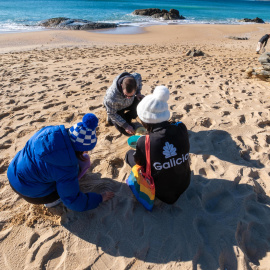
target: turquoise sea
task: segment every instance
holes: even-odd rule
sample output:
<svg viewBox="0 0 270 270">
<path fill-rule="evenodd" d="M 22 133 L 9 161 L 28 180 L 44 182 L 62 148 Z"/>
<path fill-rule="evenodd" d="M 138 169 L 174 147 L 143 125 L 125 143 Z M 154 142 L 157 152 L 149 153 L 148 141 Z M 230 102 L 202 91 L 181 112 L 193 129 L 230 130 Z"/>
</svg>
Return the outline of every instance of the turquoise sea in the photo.
<svg viewBox="0 0 270 270">
<path fill-rule="evenodd" d="M 122 25 L 144 26 L 146 25 L 175 23 L 184 24 L 199 23 L 208 24 L 240 24 L 238 19 L 248 18 L 252 19 L 256 17 L 262 18 L 266 22 L 270 22 L 270 1 L 260 0 L 186 0 L 143 0 L 139 1 L 133 0 L 116 0 L 112 1 L 96 0 L 93 1 L 89 0 L 0 0 L 0 32 L 15 32 L 39 30 L 42 28 L 36 26 L 38 22 L 47 19 L 57 17 L 66 17 L 74 19 L 85 19 L 97 22 L 113 22 Z M 177 9 L 187 20 L 169 22 L 145 17 L 134 16 L 130 13 L 136 9 L 146 9 L 144 8 Z"/>
</svg>

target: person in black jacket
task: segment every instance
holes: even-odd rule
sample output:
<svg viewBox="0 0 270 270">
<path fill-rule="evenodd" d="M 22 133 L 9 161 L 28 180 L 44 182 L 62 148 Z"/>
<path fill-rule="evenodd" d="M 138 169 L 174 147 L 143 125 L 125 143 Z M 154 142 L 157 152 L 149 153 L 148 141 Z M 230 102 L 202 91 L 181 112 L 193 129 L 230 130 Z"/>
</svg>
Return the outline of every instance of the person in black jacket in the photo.
<svg viewBox="0 0 270 270">
<path fill-rule="evenodd" d="M 157 198 L 166 203 L 171 204 L 175 203 L 180 196 L 188 187 L 190 183 L 190 179 L 189 150 L 190 148 L 188 134 L 186 126 L 181 122 L 169 122 L 170 114 L 167 103 L 170 94 L 168 89 L 164 86 L 157 86 L 152 94 L 147 96 L 141 101 L 137 107 L 137 113 L 143 125 L 148 131 L 150 138 L 150 151 L 151 173 L 155 183 L 156 195 Z M 138 140 L 136 146 L 136 150 L 129 150 L 126 155 L 125 161 L 132 167 L 136 164 L 146 167 L 145 136 L 141 136 Z"/>
<path fill-rule="evenodd" d="M 256 52 L 258 55 L 260 51 L 263 47 L 264 49 L 266 45 L 270 36 L 270 34 L 267 34 L 263 36 L 259 41 L 257 45 Z"/>
</svg>

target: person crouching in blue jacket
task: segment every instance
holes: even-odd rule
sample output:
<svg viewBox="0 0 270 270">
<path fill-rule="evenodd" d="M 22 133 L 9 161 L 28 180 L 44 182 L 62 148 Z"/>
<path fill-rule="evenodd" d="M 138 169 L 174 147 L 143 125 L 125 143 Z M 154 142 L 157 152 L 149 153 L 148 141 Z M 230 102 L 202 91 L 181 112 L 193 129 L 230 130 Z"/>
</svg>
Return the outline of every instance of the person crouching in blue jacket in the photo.
<svg viewBox="0 0 270 270">
<path fill-rule="evenodd" d="M 44 204 L 48 207 L 54 206 L 62 201 L 67 208 L 76 211 L 84 211 L 96 208 L 102 202 L 109 200 L 114 196 L 114 192 L 106 192 L 99 194 L 91 192 L 87 193 L 82 193 L 79 188 L 79 180 L 90 166 L 90 158 L 86 153 L 94 148 L 97 142 L 96 133 L 96 128 L 98 125 L 98 119 L 92 112 L 84 115 L 82 122 L 77 123 L 69 129 L 65 128 L 64 125 L 52 126 L 44 127 L 30 138 L 22 150 L 18 152 L 9 165 L 7 172 L 9 182 L 13 190 L 29 203 L 36 204 Z"/>
</svg>

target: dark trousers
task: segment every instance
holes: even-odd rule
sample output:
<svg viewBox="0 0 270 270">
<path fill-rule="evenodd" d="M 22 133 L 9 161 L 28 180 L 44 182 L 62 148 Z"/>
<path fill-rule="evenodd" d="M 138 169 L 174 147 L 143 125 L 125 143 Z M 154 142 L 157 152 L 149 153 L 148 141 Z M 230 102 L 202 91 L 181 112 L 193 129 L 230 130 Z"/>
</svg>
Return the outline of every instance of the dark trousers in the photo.
<svg viewBox="0 0 270 270">
<path fill-rule="evenodd" d="M 126 154 L 125 159 L 126 163 L 131 167 L 135 166 L 136 164 L 134 159 L 134 155 L 133 155 L 135 152 L 135 150 L 129 150 Z"/>
<path fill-rule="evenodd" d="M 21 194 L 13 188 L 11 184 L 10 185 L 14 192 L 18 194 L 21 197 L 28 202 L 32 204 L 44 204 L 51 203 L 59 199 L 60 198 L 58 194 L 57 190 L 56 190 L 50 194 L 43 197 L 36 198 L 32 198 L 25 196 Z"/>
<path fill-rule="evenodd" d="M 117 111 L 117 114 L 121 116 L 126 122 L 134 128 L 134 127 L 131 123 L 132 119 L 136 119 L 137 117 L 137 105 L 138 105 L 140 101 L 135 97 L 133 103 L 128 107 L 119 111 Z M 116 124 L 114 124 L 115 128 L 121 133 L 127 136 L 132 136 L 126 132 L 124 128 Z"/>
</svg>

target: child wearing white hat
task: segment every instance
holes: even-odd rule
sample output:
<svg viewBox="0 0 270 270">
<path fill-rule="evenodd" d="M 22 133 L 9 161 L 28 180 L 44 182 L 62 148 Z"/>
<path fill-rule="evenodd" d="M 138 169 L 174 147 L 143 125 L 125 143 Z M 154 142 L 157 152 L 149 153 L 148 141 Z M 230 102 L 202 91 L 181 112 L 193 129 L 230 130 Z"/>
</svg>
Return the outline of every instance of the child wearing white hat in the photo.
<svg viewBox="0 0 270 270">
<path fill-rule="evenodd" d="M 137 105 L 137 113 L 143 125 L 148 131 L 150 139 L 150 151 L 151 173 L 155 183 L 156 197 L 162 201 L 169 204 L 173 204 L 188 187 L 190 182 L 189 150 L 190 148 L 188 134 L 186 126 L 181 122 L 172 123 L 168 121 L 170 117 L 170 113 L 167 102 L 170 95 L 168 88 L 164 86 L 157 86 L 152 94 L 145 96 L 143 100 Z M 131 167 L 137 164 L 142 166 L 146 166 L 145 142 L 145 136 L 141 136 L 138 140 L 136 146 L 136 151 L 132 150 L 128 151 L 126 155 L 126 161 Z"/>
</svg>

